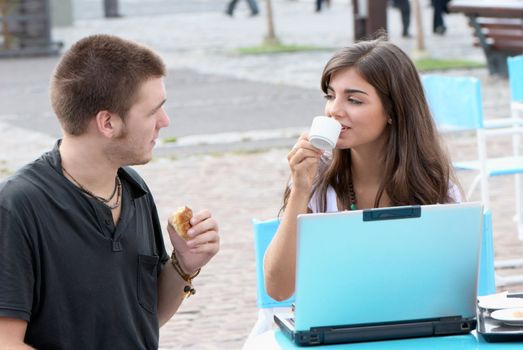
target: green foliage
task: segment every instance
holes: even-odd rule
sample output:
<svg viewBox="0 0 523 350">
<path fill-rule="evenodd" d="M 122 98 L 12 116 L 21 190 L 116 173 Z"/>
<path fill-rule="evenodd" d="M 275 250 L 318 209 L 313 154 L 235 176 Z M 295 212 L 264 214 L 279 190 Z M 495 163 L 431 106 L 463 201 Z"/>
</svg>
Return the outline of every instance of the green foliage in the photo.
<svg viewBox="0 0 523 350">
<path fill-rule="evenodd" d="M 284 44 L 278 43 L 272 44 L 265 43 L 256 46 L 246 47 L 240 48 L 236 50 L 236 53 L 244 55 L 268 54 L 283 53 L 287 53 L 309 51 L 320 51 L 331 50 L 328 48 L 310 45 L 304 45 Z"/>
<path fill-rule="evenodd" d="M 485 64 L 480 62 L 474 61 L 465 60 L 447 59 L 439 59 L 423 58 L 425 59 L 414 60 L 416 67 L 419 71 L 445 70 L 456 69 L 461 69 L 478 68 L 485 67 Z"/>
<path fill-rule="evenodd" d="M 167 138 L 163 138 L 163 142 L 166 143 L 175 143 L 177 142 L 177 138 L 175 137 L 165 137 Z"/>
</svg>

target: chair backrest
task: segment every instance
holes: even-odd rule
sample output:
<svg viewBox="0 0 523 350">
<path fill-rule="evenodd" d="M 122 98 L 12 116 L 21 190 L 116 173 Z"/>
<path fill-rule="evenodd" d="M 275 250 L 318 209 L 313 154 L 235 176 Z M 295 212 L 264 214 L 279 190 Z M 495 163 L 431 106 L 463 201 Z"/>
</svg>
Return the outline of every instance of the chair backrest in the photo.
<svg viewBox="0 0 523 350">
<path fill-rule="evenodd" d="M 496 289 L 495 279 L 494 260 L 493 240 L 492 231 L 492 215 L 490 210 L 486 210 L 484 213 L 484 217 L 482 235 L 482 243 L 481 247 L 480 260 L 478 284 L 478 296 L 482 296 L 495 293 Z"/>
<path fill-rule="evenodd" d="M 480 82 L 477 78 L 471 77 L 443 76 L 444 75 L 423 75 L 422 82 L 427 100 L 433 117 L 439 130 L 444 131 L 461 131 L 479 129 L 483 128 L 483 109 L 481 95 L 481 87 Z"/>
<path fill-rule="evenodd" d="M 481 252 L 479 262 L 478 291 L 478 296 L 492 294 L 496 293 L 496 276 L 494 270 L 494 244 L 492 236 L 492 212 L 488 209 L 483 212 L 483 233 L 481 239 Z"/>
<path fill-rule="evenodd" d="M 518 56 L 510 57 L 507 58 L 508 69 L 509 83 L 511 95 L 511 100 L 514 102 L 523 102 L 523 54 Z"/>
<path fill-rule="evenodd" d="M 269 308 L 290 306 L 294 301 L 294 296 L 284 301 L 278 302 L 269 296 L 266 291 L 264 281 L 263 264 L 264 254 L 276 231 L 279 225 L 279 219 L 273 219 L 265 221 L 253 220 L 253 226 L 255 249 L 256 275 L 257 285 L 257 302 L 258 308 Z"/>
</svg>

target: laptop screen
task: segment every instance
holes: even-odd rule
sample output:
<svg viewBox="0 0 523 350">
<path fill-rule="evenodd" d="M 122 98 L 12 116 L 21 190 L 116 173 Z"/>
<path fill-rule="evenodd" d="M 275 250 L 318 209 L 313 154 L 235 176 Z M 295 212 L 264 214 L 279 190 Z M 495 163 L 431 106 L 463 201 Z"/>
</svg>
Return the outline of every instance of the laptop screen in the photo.
<svg viewBox="0 0 523 350">
<path fill-rule="evenodd" d="M 461 316 L 474 318 L 482 224 L 482 207 L 480 203 L 453 204 L 386 208 L 318 214 L 306 214 L 298 216 L 298 232 L 295 319 L 295 330 L 307 330 L 313 327 L 378 323 Z"/>
</svg>

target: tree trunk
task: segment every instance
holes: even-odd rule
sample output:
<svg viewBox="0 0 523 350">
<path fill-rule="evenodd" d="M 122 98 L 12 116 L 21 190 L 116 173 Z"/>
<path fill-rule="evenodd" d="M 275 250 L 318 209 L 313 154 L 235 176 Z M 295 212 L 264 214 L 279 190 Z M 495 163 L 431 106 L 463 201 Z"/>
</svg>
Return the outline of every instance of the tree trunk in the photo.
<svg viewBox="0 0 523 350">
<path fill-rule="evenodd" d="M 273 18 L 272 8 L 272 4 L 271 0 L 265 0 L 266 4 L 267 19 L 267 23 L 268 31 L 266 36 L 264 40 L 264 43 L 268 45 L 275 45 L 279 44 L 279 41 L 275 33 Z"/>
<path fill-rule="evenodd" d="M 412 0 L 412 4 L 414 9 L 414 13 L 416 24 L 416 44 L 415 55 L 420 56 L 426 56 L 426 53 L 424 41 L 423 20 L 419 0 Z"/>
</svg>

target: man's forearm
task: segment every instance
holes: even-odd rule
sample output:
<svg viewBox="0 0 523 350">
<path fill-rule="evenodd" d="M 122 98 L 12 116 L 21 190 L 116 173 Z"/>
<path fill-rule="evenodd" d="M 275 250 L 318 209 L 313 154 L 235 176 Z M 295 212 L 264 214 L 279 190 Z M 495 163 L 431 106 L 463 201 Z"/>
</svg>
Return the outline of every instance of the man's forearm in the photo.
<svg viewBox="0 0 523 350">
<path fill-rule="evenodd" d="M 158 316 L 160 327 L 164 325 L 174 314 L 178 309 L 185 297 L 184 287 L 189 284 L 175 271 L 170 259 L 164 267 L 159 277 L 158 284 Z"/>
<path fill-rule="evenodd" d="M 0 316 L 0 350 L 26 350 L 35 349 L 24 343 L 25 334 L 27 329 L 27 322 L 23 320 L 8 317 L 4 317 Z"/>
</svg>

